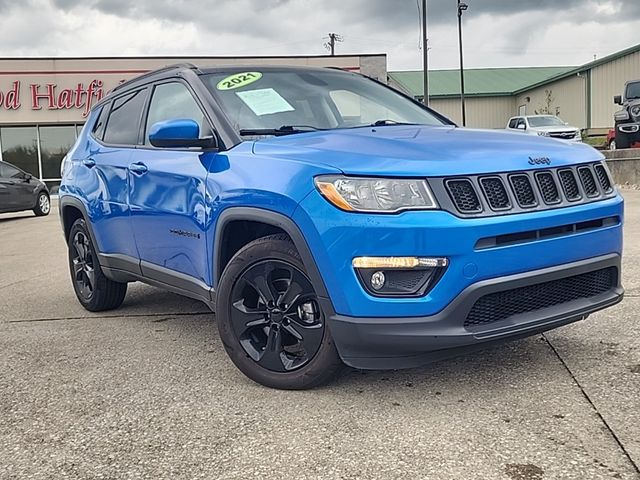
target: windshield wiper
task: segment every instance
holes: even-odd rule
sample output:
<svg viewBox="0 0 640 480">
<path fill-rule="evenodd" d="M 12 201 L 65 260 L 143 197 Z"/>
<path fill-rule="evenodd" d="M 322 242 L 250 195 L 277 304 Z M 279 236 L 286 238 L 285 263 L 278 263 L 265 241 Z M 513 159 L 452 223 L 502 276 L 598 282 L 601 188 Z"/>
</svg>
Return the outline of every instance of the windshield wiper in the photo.
<svg viewBox="0 0 640 480">
<path fill-rule="evenodd" d="M 375 121 L 371 124 L 365 126 L 374 127 L 392 125 L 420 125 L 416 123 L 402 122 L 397 121 L 388 119 L 383 119 Z"/>
<path fill-rule="evenodd" d="M 244 129 L 240 129 L 239 133 L 242 136 L 260 136 L 264 135 L 267 136 L 271 135 L 276 136 L 280 136 L 298 133 L 302 133 L 314 131 L 321 131 L 326 129 L 321 128 L 308 125 L 284 125 L 278 128 L 266 128 Z"/>
</svg>

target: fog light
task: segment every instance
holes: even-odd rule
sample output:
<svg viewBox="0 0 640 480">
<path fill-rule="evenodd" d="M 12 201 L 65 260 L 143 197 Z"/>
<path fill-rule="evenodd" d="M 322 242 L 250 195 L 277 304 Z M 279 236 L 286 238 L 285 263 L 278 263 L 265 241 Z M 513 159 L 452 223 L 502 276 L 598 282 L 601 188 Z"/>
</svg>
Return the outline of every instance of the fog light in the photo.
<svg viewBox="0 0 640 480">
<path fill-rule="evenodd" d="M 384 286 L 385 282 L 385 276 L 383 272 L 379 271 L 376 272 L 372 274 L 370 281 L 371 285 L 374 290 L 379 290 Z"/>
</svg>

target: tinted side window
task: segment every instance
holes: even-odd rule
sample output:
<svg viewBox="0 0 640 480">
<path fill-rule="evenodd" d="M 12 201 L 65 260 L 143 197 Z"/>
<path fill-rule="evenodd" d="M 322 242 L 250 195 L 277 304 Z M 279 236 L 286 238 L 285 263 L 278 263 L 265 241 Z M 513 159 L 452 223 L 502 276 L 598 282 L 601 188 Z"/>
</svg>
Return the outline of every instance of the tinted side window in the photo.
<svg viewBox="0 0 640 480">
<path fill-rule="evenodd" d="M 110 107 L 112 106 L 110 102 L 103 106 L 94 126 L 92 132 L 93 137 L 97 139 L 102 140 Z M 80 133 L 78 130 L 78 134 Z"/>
<path fill-rule="evenodd" d="M 8 164 L 2 163 L 0 166 L 0 177 L 5 178 L 23 178 L 24 174 L 18 169 Z"/>
<path fill-rule="evenodd" d="M 106 143 L 122 145 L 135 145 L 138 143 L 139 129 L 139 124 L 146 99 L 147 90 L 143 89 L 123 96 L 114 100 L 107 123 L 104 135 L 104 140 Z"/>
<path fill-rule="evenodd" d="M 514 118 L 510 120 L 509 124 L 509 128 L 516 128 L 517 120 L 517 118 Z"/>
<path fill-rule="evenodd" d="M 211 131 L 202 111 L 189 90 L 184 84 L 177 82 L 158 84 L 154 90 L 150 105 L 146 123 L 145 136 L 145 144 L 149 146 L 149 132 L 152 126 L 157 122 L 175 119 L 192 119 L 200 125 L 200 137 L 211 135 Z"/>
</svg>

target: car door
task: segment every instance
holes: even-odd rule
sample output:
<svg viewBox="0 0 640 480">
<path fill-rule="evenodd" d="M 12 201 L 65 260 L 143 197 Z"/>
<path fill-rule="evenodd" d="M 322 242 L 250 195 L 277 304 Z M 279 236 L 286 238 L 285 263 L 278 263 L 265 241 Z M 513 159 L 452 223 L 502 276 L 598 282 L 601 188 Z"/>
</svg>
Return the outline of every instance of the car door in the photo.
<svg viewBox="0 0 640 480">
<path fill-rule="evenodd" d="M 132 154 L 138 144 L 140 133 L 140 124 L 148 93 L 147 87 L 124 93 L 105 106 L 94 126 L 88 144 L 81 153 L 81 164 L 77 175 L 85 177 L 76 181 L 77 185 L 83 185 L 89 208 L 89 213 L 99 252 L 102 256 L 101 260 L 113 267 L 133 271 L 139 273 L 139 261 L 132 228 L 128 200 L 128 168 Z"/>
<path fill-rule="evenodd" d="M 4 162 L 0 164 L 0 211 L 14 211 L 27 210 L 33 208 L 35 204 L 35 199 L 33 196 L 33 184 L 30 176 L 19 169 Z"/>
<path fill-rule="evenodd" d="M 174 119 L 192 119 L 200 125 L 200 137 L 211 135 L 211 127 L 189 86 L 181 81 L 170 81 L 155 85 L 149 105 L 144 128 L 144 146 L 133 153 L 129 168 L 129 198 L 133 230 L 144 276 L 201 295 L 207 295 L 211 279 L 209 268 L 209 249 L 206 240 L 205 229 L 210 216 L 206 204 L 206 179 L 209 165 L 217 153 L 191 149 L 164 149 L 152 147 L 149 141 L 149 129 L 157 122 Z"/>
</svg>

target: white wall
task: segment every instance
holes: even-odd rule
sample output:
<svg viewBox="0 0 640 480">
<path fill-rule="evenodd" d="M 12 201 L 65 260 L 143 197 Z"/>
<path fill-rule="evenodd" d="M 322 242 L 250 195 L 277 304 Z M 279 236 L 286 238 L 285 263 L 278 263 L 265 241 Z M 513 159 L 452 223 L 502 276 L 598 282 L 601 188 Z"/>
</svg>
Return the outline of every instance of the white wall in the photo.
<svg viewBox="0 0 640 480">
<path fill-rule="evenodd" d="M 626 56 L 595 68 L 591 71 L 592 85 L 592 128 L 612 127 L 614 122 L 613 117 L 614 112 L 621 108 L 613 103 L 613 96 L 623 94 L 624 85 L 626 81 L 640 79 L 640 51 L 636 53 Z"/>
<path fill-rule="evenodd" d="M 547 105 L 546 98 L 546 92 L 550 91 L 553 99 L 551 106 L 551 114 L 558 114 L 563 120 L 574 126 L 581 128 L 587 128 L 586 105 L 586 76 L 579 76 L 575 75 L 519 94 L 515 99 L 516 113 L 518 108 L 523 105 L 526 106 L 526 114 L 531 115 L 540 110 Z"/>
<path fill-rule="evenodd" d="M 505 128 L 510 117 L 517 114 L 514 97 L 510 96 L 504 96 L 500 97 L 469 97 L 465 98 L 467 126 L 475 128 Z M 450 99 L 431 99 L 431 107 L 460 125 L 462 124 L 461 102 L 459 98 L 454 98 Z"/>
</svg>

